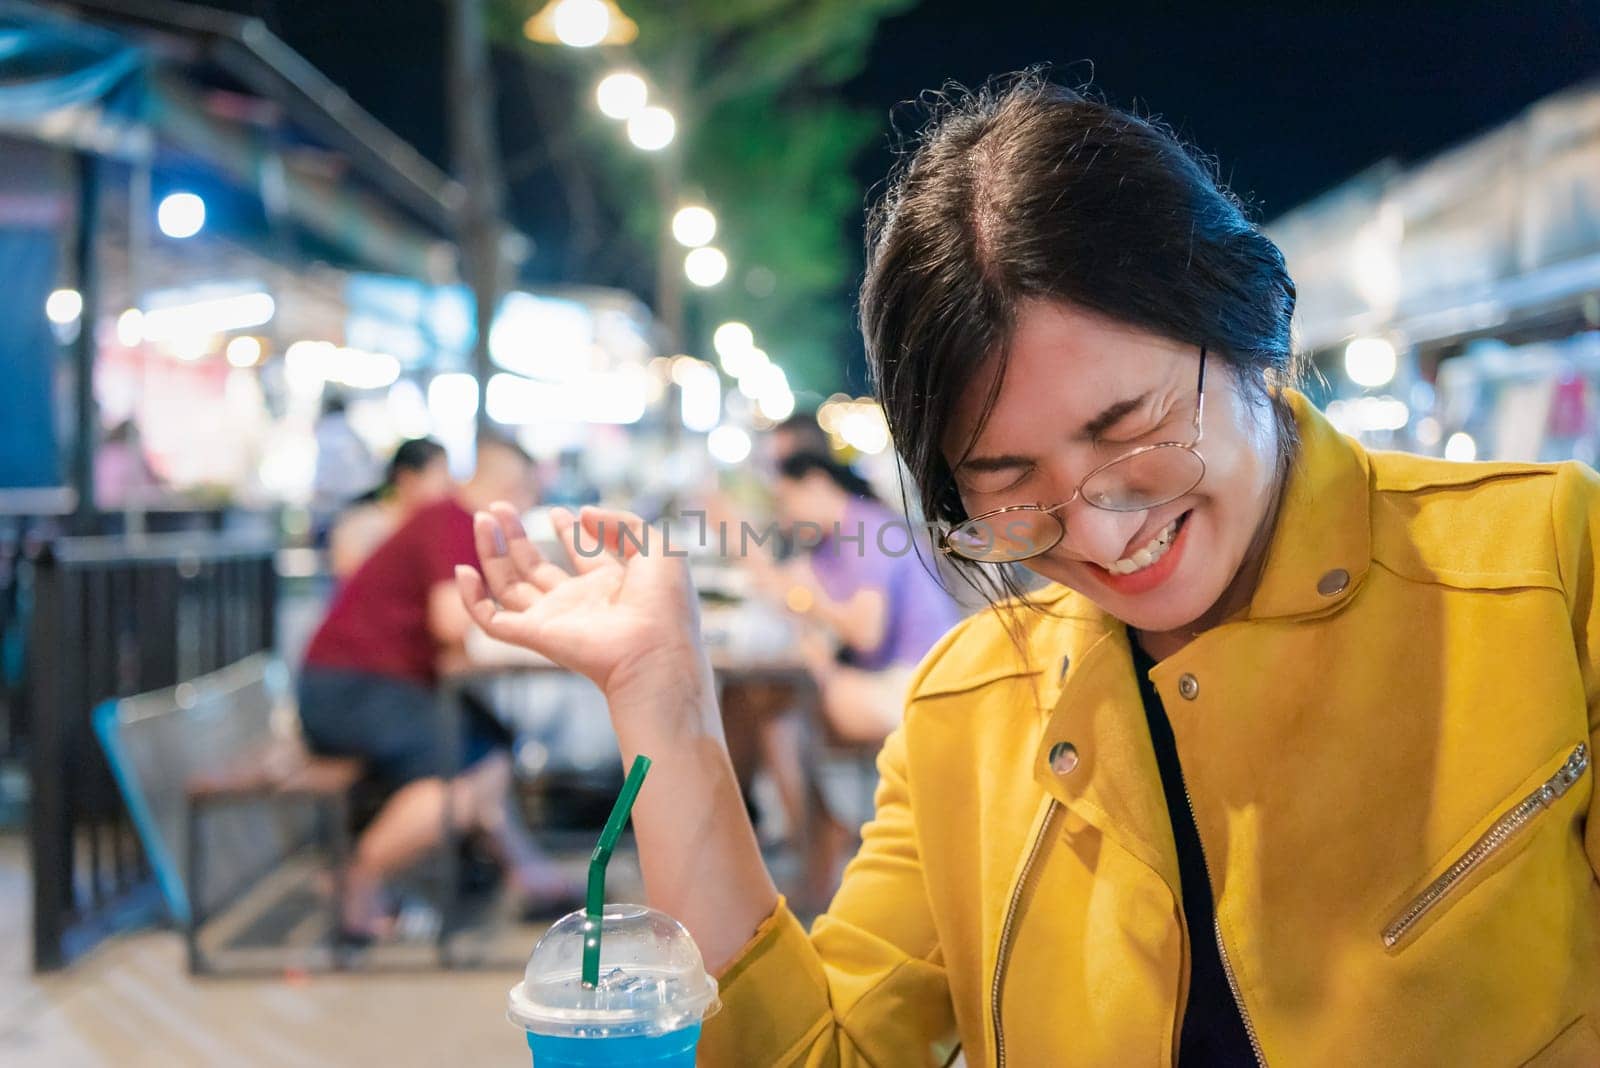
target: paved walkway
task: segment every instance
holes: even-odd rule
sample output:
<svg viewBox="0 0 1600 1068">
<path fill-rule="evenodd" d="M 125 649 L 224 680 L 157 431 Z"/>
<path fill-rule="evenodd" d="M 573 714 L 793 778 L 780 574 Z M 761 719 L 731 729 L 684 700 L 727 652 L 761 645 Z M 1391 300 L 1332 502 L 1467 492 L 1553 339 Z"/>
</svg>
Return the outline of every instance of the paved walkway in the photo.
<svg viewBox="0 0 1600 1068">
<path fill-rule="evenodd" d="M 504 1016 L 505 992 L 518 976 L 508 970 L 365 974 L 264 979 L 190 978 L 185 970 L 180 937 L 170 932 L 137 933 L 111 940 L 65 972 L 36 977 L 29 971 L 30 892 L 24 841 L 14 836 L 0 836 L 0 1064 L 49 1068 L 183 1068 L 199 1066 L 319 1068 L 323 1066 L 526 1068 L 529 1062 L 523 1038 Z"/>
</svg>

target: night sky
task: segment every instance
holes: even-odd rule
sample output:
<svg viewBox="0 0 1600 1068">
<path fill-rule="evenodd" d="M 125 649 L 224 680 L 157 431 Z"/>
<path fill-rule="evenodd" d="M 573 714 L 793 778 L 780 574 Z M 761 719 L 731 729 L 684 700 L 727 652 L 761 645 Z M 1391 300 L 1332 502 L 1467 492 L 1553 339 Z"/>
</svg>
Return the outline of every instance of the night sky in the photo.
<svg viewBox="0 0 1600 1068">
<path fill-rule="evenodd" d="M 847 87 L 854 103 L 883 117 L 886 138 L 892 108 L 950 79 L 969 84 L 1036 63 L 1053 63 L 1070 82 L 1089 76 L 1115 102 L 1156 113 L 1221 162 L 1237 192 L 1253 194 L 1265 218 L 1277 214 L 1387 156 L 1414 161 L 1508 118 L 1543 96 L 1600 73 L 1600 0 L 1547 0 L 1513 4 L 1452 0 L 1430 3 L 1153 3 L 1143 0 L 1092 3 L 928 0 L 882 26 L 868 69 Z M 386 123 L 441 162 L 445 147 L 442 112 L 441 3 L 427 0 L 213 0 L 214 5 L 264 15 L 270 25 Z M 892 161 L 887 149 L 864 158 L 859 170 L 865 188 L 880 179 Z"/>
<path fill-rule="evenodd" d="M 1220 162 L 1222 175 L 1267 221 L 1385 158 L 1414 162 L 1511 118 L 1545 95 L 1600 74 L 1600 0 L 1547 0 L 1514 4 L 1458 0 L 1428 3 L 1154 3 L 1144 0 L 1089 3 L 927 0 L 881 27 L 868 68 L 846 87 L 851 102 L 882 119 L 884 137 L 857 164 L 864 205 L 891 165 L 890 116 L 903 133 L 916 129 L 918 112 L 904 103 L 950 79 L 969 85 L 1034 64 L 1052 64 L 1064 81 L 1092 84 L 1112 101 L 1159 117 Z M 206 0 L 214 6 L 257 15 L 386 124 L 442 165 L 447 163 L 443 100 L 443 4 L 435 0 Z M 532 103 L 540 72 L 530 80 L 519 73 L 501 85 L 503 151 L 511 160 L 531 149 L 564 118 Z M 557 200 L 534 179 L 512 189 L 512 221 L 539 241 L 541 212 Z M 559 257 L 535 255 L 529 279 L 550 282 L 561 273 Z M 853 379 L 860 379 L 861 354 L 844 354 Z M 847 228 L 850 243 L 860 248 L 860 218 Z M 840 300 L 848 300 L 854 277 L 841 280 Z M 499 71 L 520 69 L 502 56 Z M 638 279 L 594 279 L 638 286 Z"/>
<path fill-rule="evenodd" d="M 1223 174 L 1240 194 L 1253 194 L 1265 219 L 1275 216 L 1387 156 L 1411 162 L 1507 119 L 1548 93 L 1600 74 L 1600 1 L 1548 0 L 1513 4 L 1461 1 L 1425 3 L 1152 3 L 1142 0 L 1089 3 L 975 3 L 970 0 L 928 0 L 881 29 L 869 70 L 850 87 L 855 101 L 881 111 L 949 78 L 967 84 L 1035 63 L 1053 63 L 1069 82 L 1088 76 L 1113 102 L 1162 116 L 1186 138 L 1220 160 Z M 863 175 L 880 176 L 892 159 L 886 152 L 864 162 Z"/>
</svg>

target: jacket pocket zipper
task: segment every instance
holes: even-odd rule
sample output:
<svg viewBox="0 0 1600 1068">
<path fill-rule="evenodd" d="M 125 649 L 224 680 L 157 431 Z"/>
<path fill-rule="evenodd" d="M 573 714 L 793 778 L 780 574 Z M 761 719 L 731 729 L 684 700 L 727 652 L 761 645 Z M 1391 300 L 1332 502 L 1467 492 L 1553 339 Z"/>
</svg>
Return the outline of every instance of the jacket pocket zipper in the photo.
<svg viewBox="0 0 1600 1068">
<path fill-rule="evenodd" d="M 1008 904 L 1000 935 L 995 972 L 991 994 L 992 1020 L 995 1037 L 995 1068 L 1005 1068 L 1006 1056 L 1001 1020 L 1001 995 L 1012 939 L 1013 929 L 1021 899 L 1025 891 L 1040 848 L 1052 826 L 1059 804 L 1052 800 L 1043 818 Z"/>
<path fill-rule="evenodd" d="M 1491 825 L 1456 861 L 1414 898 L 1382 932 L 1382 939 L 1386 948 L 1392 949 L 1402 942 L 1418 923 L 1448 897 L 1452 890 L 1515 838 L 1544 810 L 1554 805 L 1583 774 L 1589 767 L 1589 752 L 1586 743 L 1579 743 L 1557 771 Z"/>
</svg>

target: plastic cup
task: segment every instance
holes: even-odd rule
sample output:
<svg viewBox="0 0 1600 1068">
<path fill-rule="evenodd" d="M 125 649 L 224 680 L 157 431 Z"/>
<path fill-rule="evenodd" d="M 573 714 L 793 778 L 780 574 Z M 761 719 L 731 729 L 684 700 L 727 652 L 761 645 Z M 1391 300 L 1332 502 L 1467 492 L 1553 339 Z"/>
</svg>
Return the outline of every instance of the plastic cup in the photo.
<svg viewBox="0 0 1600 1068">
<path fill-rule="evenodd" d="M 562 918 L 538 941 L 528 961 L 523 980 L 508 993 L 508 1018 L 525 1030 L 535 1068 L 594 1068 L 598 1066 L 638 1065 L 653 1068 L 692 1068 L 703 1019 L 719 1009 L 716 981 L 706 973 L 700 952 L 686 929 L 670 916 L 638 904 L 607 904 L 600 929 L 600 981 L 591 988 L 582 983 L 583 950 L 590 928 L 586 913 L 578 910 Z"/>
</svg>

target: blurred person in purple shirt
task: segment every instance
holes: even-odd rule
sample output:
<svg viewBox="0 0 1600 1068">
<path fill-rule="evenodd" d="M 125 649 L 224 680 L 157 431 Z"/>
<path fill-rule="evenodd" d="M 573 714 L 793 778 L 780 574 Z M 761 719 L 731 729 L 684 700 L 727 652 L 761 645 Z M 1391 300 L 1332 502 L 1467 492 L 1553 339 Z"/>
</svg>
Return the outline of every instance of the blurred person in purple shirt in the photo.
<svg viewBox="0 0 1600 1068">
<path fill-rule="evenodd" d="M 774 495 L 778 517 L 795 556 L 780 562 L 761 550 L 746 558 L 757 589 L 807 621 L 802 646 L 830 734 L 848 744 L 876 749 L 899 724 L 912 674 L 925 653 L 959 620 L 962 611 L 934 575 L 927 555 L 917 551 L 914 531 L 903 516 L 881 503 L 860 476 L 825 453 L 802 450 L 779 459 Z M 854 842 L 854 829 L 868 813 L 854 812 L 849 802 L 831 803 L 820 783 L 807 780 L 802 768 L 802 719 L 788 713 L 798 695 L 749 692 L 723 707 L 736 768 L 745 745 L 758 745 L 789 820 L 804 820 L 808 792 L 819 796 L 831 819 L 808 835 L 807 884 L 794 896 L 800 909 L 824 906 Z"/>
<path fill-rule="evenodd" d="M 904 517 L 880 502 L 860 475 L 821 452 L 798 452 L 781 460 L 775 494 L 778 514 L 797 546 L 810 551 L 763 579 L 764 587 L 781 595 L 787 606 L 817 624 L 833 644 L 808 643 L 808 664 L 819 686 L 829 724 L 845 741 L 879 743 L 899 724 L 911 672 L 938 639 L 960 619 L 960 610 L 916 547 L 916 534 Z"/>
</svg>

